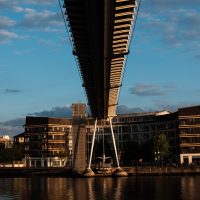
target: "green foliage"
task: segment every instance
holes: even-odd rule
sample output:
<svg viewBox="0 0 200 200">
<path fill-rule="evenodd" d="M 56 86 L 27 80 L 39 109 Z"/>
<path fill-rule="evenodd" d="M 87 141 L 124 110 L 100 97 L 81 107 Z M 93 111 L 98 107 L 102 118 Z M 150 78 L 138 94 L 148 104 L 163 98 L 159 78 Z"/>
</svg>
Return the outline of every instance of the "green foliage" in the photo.
<svg viewBox="0 0 200 200">
<path fill-rule="evenodd" d="M 165 134 L 162 133 L 154 137 L 154 152 L 159 152 L 162 160 L 165 159 L 167 159 L 168 158 L 170 153 L 169 148 L 170 148 L 169 143 Z"/>
<path fill-rule="evenodd" d="M 0 154 L 0 162 L 3 163 L 12 163 L 13 161 L 17 161 L 22 159 L 24 157 L 23 150 L 23 146 L 21 145 L 15 145 L 11 148 L 7 149 L 1 149 Z"/>
</svg>

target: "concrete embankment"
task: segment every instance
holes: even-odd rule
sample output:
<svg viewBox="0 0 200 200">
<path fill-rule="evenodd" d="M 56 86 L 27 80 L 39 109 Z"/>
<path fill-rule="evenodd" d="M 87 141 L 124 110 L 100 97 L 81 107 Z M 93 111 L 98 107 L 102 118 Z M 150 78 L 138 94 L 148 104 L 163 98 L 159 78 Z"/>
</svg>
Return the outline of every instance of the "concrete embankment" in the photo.
<svg viewBox="0 0 200 200">
<path fill-rule="evenodd" d="M 57 168 L 59 167 L 53 168 L 28 168 L 22 167 L 18 168 L 14 167 L 16 168 L 9 167 L 11 168 L 6 167 L 2 167 L 1 169 L 0 167 L 0 175 L 1 177 L 4 176 L 8 177 L 9 176 L 13 177 L 18 176 L 37 176 L 37 175 L 44 176 L 72 176 L 72 170 L 68 168 Z"/>
<path fill-rule="evenodd" d="M 14 168 L 10 167 L 11 168 L 5 167 L 1 167 L 0 170 L 0 177 L 21 177 L 26 176 L 24 177 L 31 176 L 54 176 L 67 177 L 71 177 L 76 176 L 71 169 L 67 168 L 21 168 L 23 167 L 18 168 Z M 165 167 L 145 166 L 141 166 L 137 167 L 122 167 L 123 170 L 127 172 L 129 176 L 151 175 L 200 175 L 200 167 Z M 100 176 L 112 176 L 110 175 L 97 174 L 98 178 Z"/>
<path fill-rule="evenodd" d="M 153 166 L 141 166 L 137 167 L 124 167 L 124 170 L 130 175 L 200 175 L 200 167 L 169 167 L 165 166 L 161 167 Z"/>
</svg>

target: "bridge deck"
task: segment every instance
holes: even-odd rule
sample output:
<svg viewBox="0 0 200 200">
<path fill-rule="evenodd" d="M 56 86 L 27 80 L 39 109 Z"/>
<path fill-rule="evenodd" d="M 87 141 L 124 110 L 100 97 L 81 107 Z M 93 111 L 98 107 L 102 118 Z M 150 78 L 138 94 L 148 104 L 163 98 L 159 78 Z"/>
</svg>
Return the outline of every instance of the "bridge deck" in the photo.
<svg viewBox="0 0 200 200">
<path fill-rule="evenodd" d="M 129 52 L 129 44 L 133 26 L 135 20 L 137 3 L 136 0 L 68 0 L 64 0 L 64 6 L 71 35 L 73 46 L 73 54 L 76 56 L 80 72 L 90 108 L 93 116 L 100 119 L 110 117 L 116 115 L 116 107 L 118 103 L 118 97 L 122 81 L 124 68 L 126 60 L 126 56 Z"/>
</svg>

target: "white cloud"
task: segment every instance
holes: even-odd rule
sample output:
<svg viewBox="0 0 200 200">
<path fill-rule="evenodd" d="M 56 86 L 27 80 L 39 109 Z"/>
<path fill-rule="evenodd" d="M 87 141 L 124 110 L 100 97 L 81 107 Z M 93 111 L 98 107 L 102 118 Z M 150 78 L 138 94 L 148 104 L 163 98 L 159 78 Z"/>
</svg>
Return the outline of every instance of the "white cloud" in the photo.
<svg viewBox="0 0 200 200">
<path fill-rule="evenodd" d="M 17 39 L 21 37 L 17 34 L 13 32 L 8 31 L 3 29 L 0 29 L 0 43 L 6 43 L 14 39 Z"/>
<path fill-rule="evenodd" d="M 51 11 L 52 7 L 51 5 L 58 3 L 56 0 L 24 0 L 20 1 L 14 0 L 0 0 L 0 44 L 6 44 L 12 42 L 16 40 L 22 39 L 24 40 L 30 38 L 30 32 L 27 31 L 38 31 L 38 35 L 42 32 L 59 33 L 63 33 L 64 30 L 65 32 L 62 16 L 60 12 Z M 20 55 L 29 53 L 25 50 L 24 52 L 20 50 L 15 52 L 15 54 Z M 50 45 L 55 46 L 57 45 L 51 44 L 47 44 Z M 47 9 L 48 10 L 44 10 L 44 8 Z M 36 36 L 36 38 L 41 36 Z M 50 6 L 49 8 L 48 3 Z"/>
<path fill-rule="evenodd" d="M 196 6 L 200 5 L 200 1 L 198 0 L 142 0 L 142 6 L 147 6 L 152 8 L 159 9 L 161 13 L 163 9 L 167 9 L 171 8 L 184 6 L 184 5 L 188 7 L 192 5 Z"/>
<path fill-rule="evenodd" d="M 23 118 L 19 118 L 17 119 L 16 119 L 4 122 L 0 122 L 0 130 L 1 134 L 3 134 L 13 136 L 17 134 L 22 133 L 24 130 L 23 126 L 25 122 L 25 119 Z"/>
<path fill-rule="evenodd" d="M 36 10 L 31 9 L 27 10 L 26 8 L 24 18 L 18 23 L 18 27 L 19 26 L 31 29 L 40 29 L 44 30 L 47 28 L 51 28 L 55 29 L 56 28 L 54 27 L 63 26 L 63 22 L 61 16 L 61 14 L 46 10 L 39 12 L 34 11 Z"/>
<path fill-rule="evenodd" d="M 5 16 L 0 16 L 0 28 L 3 29 L 1 28 L 6 28 L 14 26 L 16 23 L 16 21 L 9 18 Z"/>
<path fill-rule="evenodd" d="M 151 84 L 137 84 L 135 85 L 131 88 L 129 89 L 130 93 L 138 96 L 160 96 L 168 94 L 168 93 L 173 91 L 175 90 L 175 86 L 171 85 L 167 85 L 160 87 L 162 86 Z"/>
<path fill-rule="evenodd" d="M 200 0 L 190 0 L 192 1 L 184 0 L 152 0 L 150 1 L 144 0 L 141 6 L 139 15 L 140 23 L 138 31 L 142 32 L 144 40 L 147 39 L 150 41 L 154 38 L 161 40 L 164 45 L 178 47 L 182 47 L 184 48 L 189 46 L 195 50 L 198 49 L 197 45 L 200 41 L 200 11 L 198 5 L 200 5 Z M 147 30 L 148 30 L 148 34 L 145 34 Z"/>
<path fill-rule="evenodd" d="M 139 84 L 137 84 L 131 88 L 130 89 L 130 93 L 133 94 L 140 96 L 157 96 L 164 95 L 164 94 L 161 90 L 159 86 L 155 85 Z"/>
<path fill-rule="evenodd" d="M 190 102 L 180 101 L 176 103 L 173 103 L 166 99 L 158 99 L 153 101 L 154 105 L 154 107 L 158 109 L 159 110 L 163 110 L 163 109 L 165 110 L 176 111 L 180 108 L 185 107 L 195 106 L 200 104 L 197 102 Z"/>
<path fill-rule="evenodd" d="M 131 107 L 131 108 L 125 105 L 121 105 L 117 106 L 117 114 L 121 114 L 134 113 L 138 113 L 146 111 L 151 111 L 149 109 L 145 110 L 139 107 Z"/>
<path fill-rule="evenodd" d="M 16 135 L 17 134 L 22 133 L 24 130 L 23 126 L 25 123 L 25 118 L 18 118 L 16 119 L 15 119 L 3 122 L 0 122 L 0 133 L 2 134 L 6 134 L 12 136 Z M 71 106 L 65 106 L 61 107 L 55 107 L 50 110 L 45 110 L 41 112 L 38 112 L 30 114 L 28 114 L 32 116 L 45 117 L 71 117 L 72 112 L 71 110 Z M 11 89 L 13 90 L 8 90 L 13 93 L 18 92 L 18 90 L 17 89 Z M 19 91 L 20 92 L 20 89 Z"/>
<path fill-rule="evenodd" d="M 16 12 L 23 12 L 26 13 L 35 12 L 37 11 L 31 8 L 30 8 L 16 7 Z"/>
<path fill-rule="evenodd" d="M 18 1 L 14 0 L 0 0 L 0 6 L 1 10 L 8 9 L 9 10 L 13 10 L 14 12 L 18 12 L 22 9 L 18 4 L 20 3 Z"/>
<path fill-rule="evenodd" d="M 44 4 L 50 5 L 58 3 L 57 2 L 57 0 L 25 0 L 25 3 L 36 4 L 41 4 L 39 5 Z"/>
<path fill-rule="evenodd" d="M 55 107 L 51 109 L 53 110 L 45 110 L 41 112 L 38 112 L 31 114 L 30 115 L 42 117 L 71 117 L 71 106 L 65 106 L 61 107 Z"/>
<path fill-rule="evenodd" d="M 20 40 L 18 39 L 23 40 L 24 40 L 28 38 L 28 36 L 22 35 L 18 35 L 17 33 L 3 29 L 0 29 L 0 43 L 7 43 L 12 41 L 13 40 L 17 40 L 15 39 Z"/>
<path fill-rule="evenodd" d="M 15 6 L 14 9 L 15 12 L 22 12 L 24 9 L 23 8 L 19 6 Z"/>
<path fill-rule="evenodd" d="M 13 7 L 13 6 L 15 3 L 15 1 L 5 0 L 0 0 L 0 8 L 2 9 L 9 8 Z"/>
</svg>

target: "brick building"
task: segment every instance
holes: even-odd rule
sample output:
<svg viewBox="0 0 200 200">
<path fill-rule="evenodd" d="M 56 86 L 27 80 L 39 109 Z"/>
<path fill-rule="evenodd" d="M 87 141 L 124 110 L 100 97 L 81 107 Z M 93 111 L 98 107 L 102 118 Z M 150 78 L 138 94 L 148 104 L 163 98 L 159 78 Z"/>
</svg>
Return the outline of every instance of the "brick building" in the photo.
<svg viewBox="0 0 200 200">
<path fill-rule="evenodd" d="M 45 166 L 49 167 L 54 166 L 70 166 L 77 170 L 82 170 L 86 168 L 89 156 L 93 131 L 94 131 L 94 119 L 90 117 L 86 117 L 85 110 L 86 108 L 84 104 L 72 104 L 72 119 L 59 118 L 37 117 L 26 117 L 25 132 L 20 136 L 24 136 L 24 151 L 26 166 Z M 171 158 L 173 162 L 180 163 L 187 163 L 198 162 L 200 159 L 200 106 L 193 106 L 195 107 L 182 108 L 177 111 L 172 113 L 168 111 L 124 114 L 120 114 L 113 118 L 113 126 L 119 157 L 124 152 L 129 142 L 133 141 L 139 144 L 141 144 L 151 140 L 156 136 L 162 133 L 166 136 L 170 146 Z M 98 122 L 96 138 L 97 143 L 102 140 L 102 137 L 111 144 L 111 133 L 109 124 L 106 120 Z M 95 152 L 93 158 L 93 164 L 95 161 Z M 112 149 L 112 144 L 108 146 Z M 123 160 L 121 158 L 121 164 L 123 164 Z M 131 166 L 134 162 L 130 162 Z"/>
<path fill-rule="evenodd" d="M 71 161 L 69 159 L 72 152 L 71 129 L 72 127 L 70 119 L 59 118 L 37 117 L 26 117 L 26 120 L 24 136 L 24 152 L 25 162 L 26 166 L 31 167 L 57 167 L 66 166 L 66 163 Z"/>
<path fill-rule="evenodd" d="M 177 112 L 173 113 L 166 111 L 161 111 L 159 112 L 151 112 L 139 113 L 123 114 L 117 115 L 113 120 L 113 126 L 116 142 L 118 153 L 120 157 L 120 161 L 121 165 L 133 165 L 135 159 L 129 159 L 128 163 L 123 160 L 125 152 L 126 154 L 127 145 L 132 144 L 136 144 L 136 143 L 140 145 L 144 144 L 149 141 L 149 142 L 153 143 L 153 138 L 162 133 L 166 135 L 167 139 L 169 142 L 171 155 L 173 162 L 178 162 L 179 157 L 179 153 L 178 146 L 179 148 L 178 131 L 178 116 Z M 98 124 L 97 133 L 96 137 L 97 143 L 101 141 L 104 134 L 104 140 L 112 144 L 111 138 L 111 132 L 110 127 L 107 121 L 103 121 Z M 88 119 L 87 122 L 86 129 L 88 137 L 87 141 L 88 143 L 88 151 L 89 153 L 91 142 L 92 136 L 94 128 L 93 121 L 92 119 Z M 150 157 L 153 162 L 154 156 L 153 148 L 148 151 L 152 151 Z M 144 162 L 146 155 L 141 155 Z M 94 163 L 96 158 L 93 158 Z M 142 152 L 135 152 L 139 154 Z M 112 145 L 108 145 L 112 148 Z"/>
<path fill-rule="evenodd" d="M 200 106 L 196 106 L 192 107 L 182 108 L 178 110 L 179 116 L 178 114 L 179 125 L 179 129 L 180 147 L 180 163 L 190 163 L 188 164 L 194 163 L 199 164 L 200 162 Z"/>
</svg>

